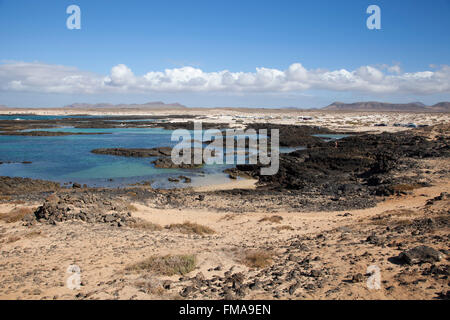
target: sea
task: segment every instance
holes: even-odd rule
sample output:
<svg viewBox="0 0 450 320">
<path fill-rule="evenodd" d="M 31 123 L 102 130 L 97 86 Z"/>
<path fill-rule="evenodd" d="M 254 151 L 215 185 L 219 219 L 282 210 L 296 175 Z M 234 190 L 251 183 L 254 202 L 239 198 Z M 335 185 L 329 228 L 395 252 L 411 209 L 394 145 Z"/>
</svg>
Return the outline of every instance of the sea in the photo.
<svg viewBox="0 0 450 320">
<path fill-rule="evenodd" d="M 56 128 L 36 129 L 42 131 L 50 131 L 84 133 L 108 133 L 95 135 L 39 136 L 0 136 L 0 171 L 0 176 L 22 177 L 55 181 L 67 186 L 73 183 L 85 184 L 91 187 L 122 187 L 140 183 L 150 184 L 155 188 L 184 188 L 182 187 L 222 184 L 230 181 L 229 176 L 222 171 L 235 165 L 227 164 L 213 164 L 194 169 L 167 169 L 157 168 L 151 163 L 157 158 L 137 158 L 108 155 L 95 154 L 90 151 L 99 148 L 149 148 L 173 146 L 179 142 L 170 140 L 173 131 L 160 128 L 106 128 L 102 129 L 87 128 L 60 127 Z M 0 120 L 50 120 L 66 118 L 73 118 L 77 116 L 0 115 Z M 168 178 L 175 178 L 180 176 L 186 176 L 192 179 L 192 183 L 185 183 L 183 178 L 178 182 L 169 181 Z M 293 148 L 280 148 L 280 154 L 304 149 L 303 145 Z M 345 136 L 325 135 L 324 139 L 339 139 Z M 102 116 L 78 116 L 83 118 L 102 118 Z"/>
</svg>

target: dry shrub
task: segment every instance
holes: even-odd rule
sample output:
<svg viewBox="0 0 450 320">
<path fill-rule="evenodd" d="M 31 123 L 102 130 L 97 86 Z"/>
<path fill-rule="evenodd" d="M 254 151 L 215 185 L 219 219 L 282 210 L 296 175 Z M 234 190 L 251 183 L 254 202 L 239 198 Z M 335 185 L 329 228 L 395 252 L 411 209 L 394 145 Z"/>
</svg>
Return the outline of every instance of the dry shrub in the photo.
<svg viewBox="0 0 450 320">
<path fill-rule="evenodd" d="M 417 212 L 409 209 L 392 209 L 394 210 L 389 210 L 385 211 L 382 213 L 371 218 L 372 222 L 371 224 L 376 225 L 386 225 L 391 224 L 395 221 L 400 225 L 406 225 L 409 220 L 405 219 L 398 219 L 401 217 L 410 217 L 414 216 Z"/>
<path fill-rule="evenodd" d="M 273 227 L 273 229 L 279 232 L 285 230 L 293 231 L 295 230 L 292 226 L 286 225 L 281 225 L 283 226 L 279 226 Z"/>
<path fill-rule="evenodd" d="M 5 195 L 0 195 L 0 201 L 7 201 L 11 199 L 11 196 Z"/>
<path fill-rule="evenodd" d="M 245 252 L 243 260 L 243 264 L 251 268 L 263 268 L 271 264 L 273 255 L 273 251 L 261 250 L 252 250 L 254 251 L 249 251 Z"/>
<path fill-rule="evenodd" d="M 174 230 L 187 234 L 196 234 L 200 235 L 209 234 L 214 234 L 215 232 L 214 230 L 206 226 L 187 221 L 181 224 L 171 224 L 165 227 L 166 229 L 170 230 Z"/>
<path fill-rule="evenodd" d="M 33 213 L 34 212 L 34 208 L 24 207 L 19 207 L 12 209 L 10 212 L 6 213 L 0 213 L 0 220 L 1 220 L 7 223 L 11 223 L 16 222 L 22 220 L 25 216 Z"/>
<path fill-rule="evenodd" d="M 278 223 L 282 223 L 280 222 L 284 219 L 280 216 L 274 215 L 273 216 L 267 217 L 265 217 L 259 220 L 259 222 L 267 222 Z"/>
<path fill-rule="evenodd" d="M 134 211 L 138 211 L 138 208 L 132 204 L 131 203 L 127 203 L 125 206 L 126 210 L 136 212 Z"/>
<path fill-rule="evenodd" d="M 182 275 L 186 274 L 190 272 L 195 269 L 196 260 L 194 255 L 167 255 L 165 256 L 153 256 L 135 264 L 128 266 L 125 270 L 132 271 L 144 271 L 153 272 L 160 275 L 171 276 L 177 274 Z"/>
<path fill-rule="evenodd" d="M 159 231 L 163 229 L 160 225 L 147 221 L 141 219 L 137 219 L 136 222 L 135 222 L 128 225 L 132 228 L 145 230 L 152 231 Z"/>
<path fill-rule="evenodd" d="M 396 227 L 401 226 L 408 226 L 412 224 L 412 221 L 408 219 L 399 219 L 394 222 L 394 224 Z"/>
<path fill-rule="evenodd" d="M 386 225 L 391 221 L 390 216 L 380 217 L 382 216 L 377 216 L 372 219 L 371 225 Z"/>
<path fill-rule="evenodd" d="M 417 213 L 416 212 L 416 211 L 408 209 L 395 209 L 391 210 L 388 210 L 383 212 L 382 215 L 397 216 L 412 216 Z"/>
<path fill-rule="evenodd" d="M 226 214 L 226 215 L 219 219 L 219 221 L 224 221 L 222 220 L 229 221 L 234 219 L 238 216 L 235 214 Z"/>
<path fill-rule="evenodd" d="M 162 286 L 161 281 L 155 280 L 156 279 L 145 280 L 147 281 L 142 280 L 135 283 L 136 287 L 142 291 L 147 294 L 151 294 L 161 296 L 164 294 L 164 289 Z"/>
</svg>

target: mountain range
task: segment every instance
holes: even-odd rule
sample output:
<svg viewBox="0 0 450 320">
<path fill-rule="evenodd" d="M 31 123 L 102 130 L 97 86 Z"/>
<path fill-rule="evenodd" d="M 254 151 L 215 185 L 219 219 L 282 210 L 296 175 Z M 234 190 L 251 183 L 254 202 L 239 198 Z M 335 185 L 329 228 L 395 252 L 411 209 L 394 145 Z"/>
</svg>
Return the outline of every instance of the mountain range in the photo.
<svg viewBox="0 0 450 320">
<path fill-rule="evenodd" d="M 428 106 L 420 102 L 404 103 L 405 104 L 394 103 L 390 103 L 370 101 L 371 102 L 359 102 L 351 103 L 335 102 L 326 107 L 322 108 L 322 110 L 337 111 L 398 111 L 421 112 L 450 112 L 450 102 L 443 102 L 437 103 L 433 105 Z"/>
<path fill-rule="evenodd" d="M 420 102 L 403 103 L 389 103 L 383 102 L 370 101 L 366 102 L 357 102 L 351 103 L 335 102 L 325 107 L 318 109 L 309 109 L 307 110 L 344 111 L 359 111 L 398 112 L 450 112 L 450 102 L 440 102 L 433 105 L 426 105 Z M 62 107 L 65 109 L 121 109 L 148 109 L 152 110 L 171 109 L 175 110 L 179 109 L 183 110 L 189 108 L 179 103 L 166 103 L 159 101 L 154 102 L 149 102 L 142 104 L 121 104 L 99 103 L 95 104 L 83 103 L 75 103 Z M 233 109 L 246 110 L 255 112 L 261 108 L 217 108 L 220 109 Z M 26 108 L 16 108 L 0 105 L 0 109 L 28 109 Z M 300 108 L 295 107 L 285 108 L 281 107 L 276 109 L 302 110 Z M 267 111 L 273 108 L 262 108 Z"/>
</svg>

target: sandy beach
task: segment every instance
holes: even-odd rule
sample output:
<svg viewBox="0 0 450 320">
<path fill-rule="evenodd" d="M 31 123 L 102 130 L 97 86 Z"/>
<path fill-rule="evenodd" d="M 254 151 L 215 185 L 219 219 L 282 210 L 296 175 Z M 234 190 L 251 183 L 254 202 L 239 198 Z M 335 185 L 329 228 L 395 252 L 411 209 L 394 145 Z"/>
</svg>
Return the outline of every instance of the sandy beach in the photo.
<svg viewBox="0 0 450 320">
<path fill-rule="evenodd" d="M 391 229 L 398 222 L 404 225 L 420 219 L 435 219 L 443 214 L 447 222 L 449 198 L 430 207 L 425 203 L 450 189 L 449 180 L 445 180 L 432 187 L 418 189 L 406 197 L 388 199 L 373 208 L 362 210 L 294 213 L 276 212 L 277 219 L 263 220 L 275 216 L 264 212 L 250 212 L 234 214 L 216 212 L 207 210 L 159 209 L 136 203 L 132 216 L 161 226 L 189 222 L 203 225 L 215 230 L 213 235 L 190 234 L 168 229 L 154 231 L 112 227 L 103 224 L 91 225 L 84 222 L 67 222 L 55 225 L 40 224 L 30 228 L 17 223 L 1 225 L 2 246 L 1 299 L 182 299 L 187 288 L 194 288 L 197 278 L 204 282 L 189 293 L 189 298 L 220 299 L 226 285 L 227 275 L 244 274 L 243 282 L 267 284 L 270 289 L 245 289 L 243 299 L 431 299 L 448 290 L 448 282 L 441 276 L 422 276 L 421 271 L 431 265 L 406 267 L 391 263 L 388 258 L 397 256 L 402 249 L 421 244 L 424 240 L 404 233 L 383 239 L 381 245 L 367 242 L 367 237 L 374 231 L 378 234 L 387 227 L 376 223 L 379 217 L 388 217 Z M 195 254 L 197 261 L 195 269 L 185 276 L 160 276 L 145 272 L 128 272 L 126 267 L 149 256 Z M 266 273 L 246 265 L 241 260 L 252 249 L 270 253 L 271 265 Z M 353 277 L 359 274 L 365 275 L 367 266 L 375 264 L 381 269 L 383 287 L 379 290 L 369 290 L 366 285 L 366 275 L 359 282 L 353 282 Z M 66 282 L 70 275 L 66 271 L 69 264 L 80 265 L 82 286 L 79 290 L 67 289 Z M 448 248 L 448 241 L 436 242 L 439 237 L 448 238 L 448 226 L 437 228 L 427 237 L 427 244 Z M 278 279 L 289 274 L 292 269 L 303 273 L 293 278 L 294 282 L 285 280 L 279 284 L 272 278 L 281 271 Z M 0 210 L 6 212 L 23 205 L 3 205 Z M 295 291 L 289 289 L 296 281 L 302 282 Z M 445 261 L 437 266 L 446 266 Z"/>
</svg>

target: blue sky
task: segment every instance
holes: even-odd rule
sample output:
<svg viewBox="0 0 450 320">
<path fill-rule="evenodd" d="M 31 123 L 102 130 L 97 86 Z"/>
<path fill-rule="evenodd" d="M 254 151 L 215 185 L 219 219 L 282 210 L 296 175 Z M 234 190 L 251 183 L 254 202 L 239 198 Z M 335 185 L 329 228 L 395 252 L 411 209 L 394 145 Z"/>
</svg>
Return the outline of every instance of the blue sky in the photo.
<svg viewBox="0 0 450 320">
<path fill-rule="evenodd" d="M 278 1 L 229 0 L 189 1 L 137 1 L 76 0 L 64 1 L 0 0 L 0 104 L 15 106 L 59 106 L 76 102 L 141 102 L 157 100 L 182 103 L 191 106 L 278 106 L 319 107 L 335 101 L 375 100 L 405 102 L 419 100 L 429 104 L 450 99 L 449 81 L 450 49 L 450 0 L 416 1 L 412 0 Z M 369 30 L 366 26 L 366 7 L 376 3 L 381 9 L 381 30 Z M 81 30 L 66 29 L 66 7 L 76 3 L 81 9 Z M 297 62 L 306 72 L 304 77 L 289 77 L 287 70 Z M 81 78 L 80 83 L 71 80 L 62 87 L 47 80 Z M 273 71 L 262 80 L 255 68 L 266 68 Z M 225 70 L 229 72 L 227 85 L 222 74 L 214 74 Z M 173 85 L 159 84 L 168 77 Z M 146 77 L 149 72 L 164 72 Z M 349 71 L 338 75 L 328 72 Z M 165 69 L 182 71 L 165 73 Z"/>
</svg>

